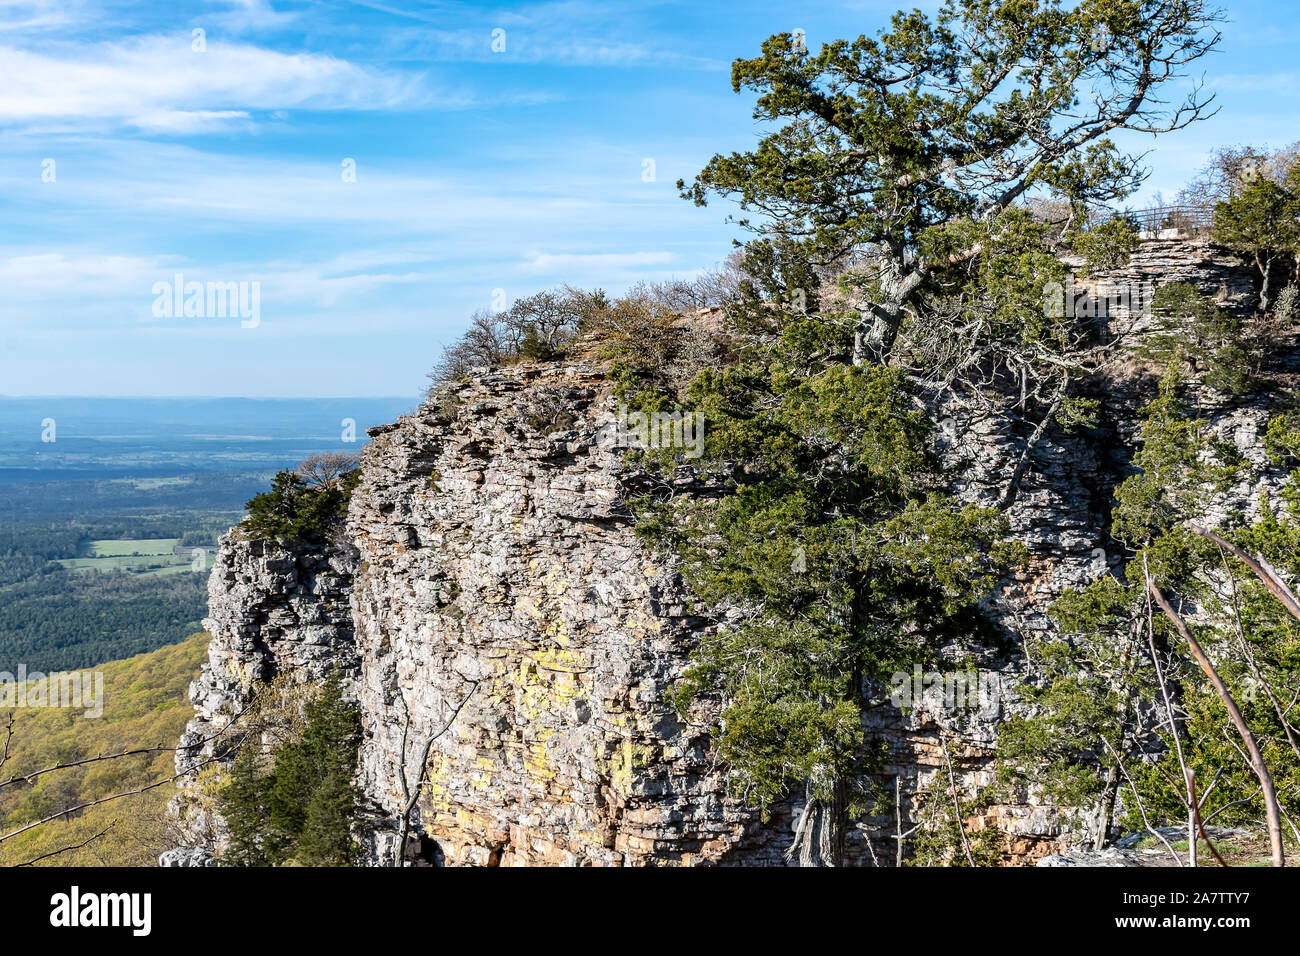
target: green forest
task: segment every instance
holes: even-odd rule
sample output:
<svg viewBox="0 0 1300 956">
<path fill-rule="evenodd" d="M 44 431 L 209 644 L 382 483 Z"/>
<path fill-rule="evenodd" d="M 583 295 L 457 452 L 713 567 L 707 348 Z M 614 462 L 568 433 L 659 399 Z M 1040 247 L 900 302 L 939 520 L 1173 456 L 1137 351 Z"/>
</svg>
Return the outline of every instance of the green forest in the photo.
<svg viewBox="0 0 1300 956">
<path fill-rule="evenodd" d="M 199 629 L 206 610 L 207 574 L 218 537 L 241 519 L 243 502 L 265 486 L 266 475 L 203 474 L 167 480 L 111 481 L 66 481 L 0 485 L 0 501 L 7 509 L 7 519 L 0 527 L 0 670 L 13 672 L 20 663 L 32 672 L 82 668 L 128 657 L 181 641 Z"/>
</svg>

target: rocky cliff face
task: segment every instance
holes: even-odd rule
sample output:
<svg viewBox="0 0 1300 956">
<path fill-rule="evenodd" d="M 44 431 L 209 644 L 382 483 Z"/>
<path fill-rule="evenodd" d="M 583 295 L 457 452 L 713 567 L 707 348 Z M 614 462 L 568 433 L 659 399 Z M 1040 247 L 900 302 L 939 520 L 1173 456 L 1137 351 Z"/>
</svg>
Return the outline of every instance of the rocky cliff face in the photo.
<svg viewBox="0 0 1300 956">
<path fill-rule="evenodd" d="M 749 818 L 723 800 L 723 779 L 702 738 L 676 720 L 663 697 L 705 622 L 690 615 L 679 579 L 637 545 L 625 506 L 627 470 L 607 436 L 615 405 L 598 370 L 582 366 L 523 369 L 482 378 L 453 394 L 454 414 L 425 410 L 373 435 L 363 482 L 355 494 L 348 524 L 361 555 L 354 596 L 366 736 L 361 777 L 374 802 L 392 813 L 405 802 L 402 780 L 416 781 L 424 742 L 434 735 L 425 793 L 417 805 L 420 822 L 448 862 L 485 864 L 698 862 L 732 853 L 751 829 Z"/>
<path fill-rule="evenodd" d="M 664 698 L 702 632 L 726 619 L 726 609 L 695 609 L 669 559 L 652 555 L 636 539 L 625 502 L 640 486 L 612 437 L 616 401 L 598 366 L 550 364 L 481 375 L 440 401 L 372 432 L 343 540 L 322 553 L 287 551 L 226 536 L 211 582 L 211 659 L 190 693 L 196 709 L 177 768 L 192 767 L 213 749 L 205 740 L 275 673 L 313 681 L 334 666 L 353 676 L 365 730 L 359 778 L 378 820 L 368 846 L 374 863 L 392 860 L 402 810 L 414 807 L 406 858 L 445 864 L 778 864 L 790 842 L 795 799 L 777 807 L 766 823 L 729 796 L 702 723 L 679 721 Z M 1035 630 L 1050 627 L 1045 606 L 1065 588 L 1082 586 L 1116 565 L 1105 526 L 1111 492 L 1127 466 L 1141 406 L 1151 395 L 1151 377 L 1134 372 L 1105 382 L 1106 427 L 1086 434 L 1047 436 L 1008 515 L 1033 560 L 988 603 L 1006 638 L 1004 647 L 964 649 L 979 656 L 993 706 L 957 708 L 933 685 L 905 715 L 881 697 L 867 719 L 891 754 L 878 782 L 900 802 L 861 822 L 848 841 L 853 863 L 892 865 L 897 819 L 908 830 L 929 800 L 965 800 L 969 825 L 997 827 L 1012 858 L 1028 863 L 1080 837 L 1082 823 L 1026 793 L 993 805 L 975 801 L 996 773 L 996 727 L 1014 703 L 1019 645 Z M 1004 484 L 1025 442 L 1011 430 L 953 422 L 947 451 L 971 462 L 959 493 L 986 504 Z M 1148 243 L 1124 275 L 1150 274 L 1159 281 L 1187 279 L 1242 299 L 1250 294 L 1248 277 L 1207 246 Z M 1205 410 L 1217 429 L 1259 462 L 1270 396 L 1233 403 L 1205 396 Z M 220 841 L 220 823 L 201 810 L 197 783 L 189 782 L 175 803 L 192 843 Z M 1258 509 L 1256 484 L 1235 489 L 1223 508 Z M 698 493 L 689 467 L 677 477 L 679 494 Z"/>
<path fill-rule="evenodd" d="M 214 768 L 239 737 L 223 731 L 278 674 L 297 682 L 318 682 L 333 670 L 355 677 L 358 667 L 350 601 L 356 551 L 344 543 L 324 549 L 285 549 L 266 542 L 242 540 L 234 530 L 223 536 L 209 581 L 209 614 L 203 625 L 211 636 L 208 659 L 198 679 L 191 684 L 189 696 L 196 712 L 181 739 L 176 758 L 177 773 L 184 774 L 181 791 L 171 805 L 175 824 L 190 848 L 210 848 L 224 840 L 221 820 L 212 811 L 212 802 L 205 786 L 211 776 L 200 772 L 202 768 Z M 189 865 L 204 858 L 193 853 L 180 855 Z"/>
</svg>

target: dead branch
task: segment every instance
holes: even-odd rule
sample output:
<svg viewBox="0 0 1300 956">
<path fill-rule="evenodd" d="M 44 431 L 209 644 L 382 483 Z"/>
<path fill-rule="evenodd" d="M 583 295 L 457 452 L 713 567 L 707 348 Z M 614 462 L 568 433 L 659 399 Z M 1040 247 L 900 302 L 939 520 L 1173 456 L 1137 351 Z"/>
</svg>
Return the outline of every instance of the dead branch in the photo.
<svg viewBox="0 0 1300 956">
<path fill-rule="evenodd" d="M 0 768 L 8 761 L 10 755 L 10 747 L 14 734 L 14 727 L 16 719 L 15 713 L 11 711 L 7 716 L 5 730 L 5 737 L 3 745 L 0 749 Z"/>
<path fill-rule="evenodd" d="M 478 681 L 470 681 L 470 690 L 455 708 L 441 729 L 427 738 L 423 745 L 419 766 L 420 775 L 413 792 L 409 786 L 406 771 L 407 740 L 410 726 L 410 712 L 399 690 L 398 697 L 402 703 L 404 714 L 398 775 L 403 800 L 398 837 L 394 851 L 392 866 L 401 867 L 404 859 L 406 843 L 410 828 L 410 815 L 414 809 L 426 780 L 427 766 L 433 745 L 450 727 L 476 690 Z"/>
<path fill-rule="evenodd" d="M 971 867 L 975 866 L 970 846 L 967 838 L 955 782 L 955 777 L 945 738 L 940 732 L 939 737 L 943 754 L 946 762 L 950 785 L 950 791 L 952 798 L 963 849 L 968 862 Z"/>
<path fill-rule="evenodd" d="M 1146 580 L 1148 590 L 1184 640 L 1221 699 L 1237 732 L 1250 755 L 1251 766 L 1260 783 L 1264 800 L 1274 866 L 1285 866 L 1280 816 L 1274 784 L 1255 740 L 1230 693 L 1200 645 L 1180 617 L 1148 574 Z"/>
<path fill-rule="evenodd" d="M 219 730 L 210 736 L 201 739 L 195 744 L 184 747 L 168 747 L 160 746 L 141 748 L 136 748 L 50 765 L 27 774 L 17 775 L 0 782 L 0 789 L 20 783 L 28 783 L 41 776 L 60 770 L 69 769 L 97 762 L 144 754 L 176 752 L 180 750 L 191 750 L 216 740 L 232 728 L 239 720 L 257 701 L 259 695 L 255 696 Z M 8 737 L 12 738 L 13 733 L 12 728 L 13 719 L 11 714 Z M 4 753 L 7 758 L 9 740 L 6 739 Z M 5 761 L 0 760 L 0 766 Z"/>
<path fill-rule="evenodd" d="M 37 863 L 61 854 L 86 847 L 95 840 L 109 832 L 119 821 L 114 821 L 102 830 L 87 839 L 81 843 L 45 853 L 20 864 L 16 864 L 17 867 L 24 867 L 33 866 Z"/>
<path fill-rule="evenodd" d="M 1189 520 L 1184 522 L 1185 527 L 1231 553 L 1249 568 L 1292 616 L 1300 621 L 1300 601 L 1276 572 L 1262 557 L 1254 558 L 1233 543 Z"/>
<path fill-rule="evenodd" d="M 1300 741 L 1297 741 L 1294 728 L 1287 718 L 1288 711 L 1284 710 L 1276 696 L 1270 683 L 1264 678 L 1252 649 L 1246 638 L 1242 621 L 1239 597 L 1234 575 L 1228 562 L 1226 550 L 1220 545 L 1218 549 L 1230 589 L 1234 624 L 1239 646 L 1250 669 L 1253 678 L 1260 686 L 1269 700 L 1284 730 L 1287 740 L 1296 756 L 1300 758 Z"/>
<path fill-rule="evenodd" d="M 0 835 L 0 843 L 12 838 L 46 823 L 59 819 L 88 808 L 146 792 L 176 781 L 220 759 L 214 756 L 203 761 L 188 770 L 156 781 L 144 786 L 88 801 L 64 809 L 32 822 L 12 831 Z"/>
<path fill-rule="evenodd" d="M 1211 840 L 1200 818 L 1200 802 L 1196 799 L 1195 778 L 1194 771 L 1188 770 L 1187 775 L 1188 790 L 1192 799 L 1192 813 L 1196 830 L 1204 840 L 1210 851 L 1219 865 L 1224 867 L 1228 866 Z M 1195 856 L 1189 848 L 1189 852 L 1193 867 L 1195 864 Z M 1189 847 L 1194 846 L 1194 838 Z"/>
</svg>

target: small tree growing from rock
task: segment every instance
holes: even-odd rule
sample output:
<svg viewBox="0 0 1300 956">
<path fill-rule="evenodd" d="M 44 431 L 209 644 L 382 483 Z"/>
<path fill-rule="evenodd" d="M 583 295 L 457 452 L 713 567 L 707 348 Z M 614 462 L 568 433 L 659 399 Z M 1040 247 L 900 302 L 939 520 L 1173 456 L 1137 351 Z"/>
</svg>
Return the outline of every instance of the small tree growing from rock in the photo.
<svg viewBox="0 0 1300 956">
<path fill-rule="evenodd" d="M 344 475 L 359 467 L 360 461 L 358 455 L 342 452 L 324 452 L 310 455 L 299 464 L 295 472 L 306 481 L 308 486 L 323 487 L 338 487 Z"/>
<path fill-rule="evenodd" d="M 1246 182 L 1240 194 L 1215 206 L 1215 239 L 1256 267 L 1261 283 L 1258 310 L 1267 313 L 1271 304 L 1271 283 L 1274 270 L 1285 262 L 1300 269 L 1300 200 L 1295 187 L 1300 187 L 1300 163 L 1289 172 L 1284 185 L 1260 174 Z"/>
</svg>

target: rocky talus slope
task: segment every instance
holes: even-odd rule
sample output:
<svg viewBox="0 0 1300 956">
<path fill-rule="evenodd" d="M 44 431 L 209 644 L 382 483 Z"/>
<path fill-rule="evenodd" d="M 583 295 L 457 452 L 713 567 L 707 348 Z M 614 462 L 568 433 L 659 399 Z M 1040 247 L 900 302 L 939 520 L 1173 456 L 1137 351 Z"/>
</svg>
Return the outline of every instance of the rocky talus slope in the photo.
<svg viewBox="0 0 1300 956">
<path fill-rule="evenodd" d="M 695 608 L 669 558 L 652 554 L 637 540 L 626 504 L 642 487 L 613 436 L 618 403 L 599 365 L 551 363 L 483 373 L 396 423 L 372 430 L 343 538 L 318 554 L 287 550 L 227 535 L 210 586 L 210 660 L 191 692 L 196 711 L 176 763 L 185 770 L 212 753 L 207 739 L 273 674 L 314 682 L 333 666 L 352 676 L 365 730 L 358 776 L 375 820 L 368 847 L 372 863 L 392 861 L 402 807 L 414 806 L 406 859 L 450 865 L 591 864 L 780 864 L 791 841 L 794 797 L 764 822 L 731 796 L 698 714 L 683 723 L 664 700 L 701 633 L 726 619 L 726 609 Z M 933 799 L 948 802 L 955 787 L 972 827 L 997 827 L 1011 860 L 1030 863 L 1086 835 L 1086 824 L 1025 793 L 992 805 L 979 799 L 994 777 L 996 728 L 1015 703 L 1019 648 L 1034 630 L 1051 627 L 1044 608 L 1056 594 L 1109 572 L 1118 562 L 1106 534 L 1107 503 L 1127 464 L 1151 377 L 1137 372 L 1105 383 L 1106 427 L 1091 433 L 1048 435 L 1008 513 L 1033 560 L 988 603 L 1005 636 L 999 646 L 973 649 L 990 683 L 991 707 L 946 707 L 942 687 L 932 686 L 906 715 L 882 699 L 868 713 L 872 733 L 890 745 L 879 781 L 888 797 L 878 816 L 859 820 L 847 847 L 853 863 L 893 865 L 897 814 L 908 830 Z M 968 427 L 957 420 L 947 450 L 970 463 L 959 493 L 981 503 L 995 498 L 1024 447 L 1024 435 L 990 426 Z M 1248 277 L 1210 248 L 1165 242 L 1138 255 L 1158 280 L 1185 279 L 1248 297 Z M 1264 462 L 1261 442 L 1270 396 L 1234 403 L 1207 397 L 1204 412 L 1255 461 Z M 190 778 L 173 804 L 191 847 L 218 846 L 222 836 L 201 783 Z M 1224 508 L 1258 509 L 1256 485 L 1235 489 Z M 679 494 L 699 492 L 688 466 L 677 474 Z"/>
</svg>

